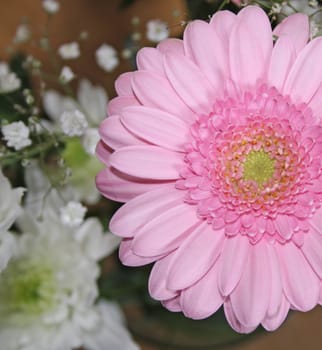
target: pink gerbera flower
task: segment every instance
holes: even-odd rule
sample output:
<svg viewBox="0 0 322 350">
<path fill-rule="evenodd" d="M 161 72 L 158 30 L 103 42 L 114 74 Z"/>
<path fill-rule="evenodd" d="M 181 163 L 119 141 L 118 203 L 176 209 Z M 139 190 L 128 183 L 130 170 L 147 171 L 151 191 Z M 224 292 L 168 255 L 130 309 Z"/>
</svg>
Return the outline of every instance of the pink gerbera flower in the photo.
<svg viewBox="0 0 322 350">
<path fill-rule="evenodd" d="M 187 26 L 183 40 L 169 39 L 160 43 L 157 48 L 144 48 L 137 54 L 138 71 L 121 75 L 116 82 L 117 96 L 108 106 L 110 116 L 100 126 L 101 141 L 96 152 L 107 167 L 97 176 L 97 186 L 105 197 L 126 203 L 114 216 L 110 225 L 111 231 L 123 238 L 120 248 L 120 258 L 125 265 L 138 266 L 155 262 L 149 280 L 149 293 L 171 311 L 181 311 L 188 317 L 199 319 L 210 317 L 222 304 L 229 324 L 238 332 L 249 333 L 261 324 L 269 331 L 280 326 L 290 309 L 308 311 L 321 302 L 322 254 L 322 180 L 321 163 L 322 141 L 322 37 L 308 42 L 309 34 L 308 18 L 298 13 L 286 19 L 272 32 L 268 17 L 259 7 L 245 7 L 238 15 L 225 11 L 216 13 L 209 23 L 194 21 Z"/>
</svg>

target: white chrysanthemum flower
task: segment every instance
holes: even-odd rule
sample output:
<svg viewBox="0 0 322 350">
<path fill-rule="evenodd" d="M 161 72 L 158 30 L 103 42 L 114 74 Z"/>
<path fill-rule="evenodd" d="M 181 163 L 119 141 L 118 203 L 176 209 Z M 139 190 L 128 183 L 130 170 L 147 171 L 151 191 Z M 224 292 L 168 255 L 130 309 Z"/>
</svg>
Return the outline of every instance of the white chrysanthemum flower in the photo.
<svg viewBox="0 0 322 350">
<path fill-rule="evenodd" d="M 75 59 L 79 57 L 80 55 L 80 51 L 79 44 L 76 42 L 70 42 L 72 43 L 67 43 L 60 46 L 58 50 L 58 52 L 61 57 L 62 58 L 67 60 L 71 59 Z"/>
<path fill-rule="evenodd" d="M 14 42 L 19 43 L 23 43 L 28 41 L 31 37 L 31 33 L 30 29 L 28 25 L 23 23 L 24 24 L 20 24 L 17 28 L 14 39 Z"/>
<path fill-rule="evenodd" d="M 47 13 L 52 14 L 54 14 L 58 12 L 60 8 L 60 3 L 54 0 L 43 0 L 42 6 L 43 4 L 43 8 Z"/>
<path fill-rule="evenodd" d="M 61 130 L 62 128 L 63 133 L 71 137 L 75 136 L 79 136 L 83 135 L 85 131 L 88 126 L 88 123 L 84 114 L 80 111 L 76 109 L 77 110 L 63 112 L 63 113 L 60 118 Z"/>
<path fill-rule="evenodd" d="M 84 149 L 88 154 L 93 156 L 95 155 L 96 147 L 100 139 L 99 133 L 97 128 L 91 128 L 87 129 L 82 137 L 81 142 Z"/>
<path fill-rule="evenodd" d="M 97 219 L 89 219 L 76 229 L 64 226 L 60 221 L 58 213 L 53 208 L 46 206 L 43 214 L 43 221 L 37 221 L 34 217 L 34 213 L 27 208 L 23 216 L 18 220 L 19 226 L 24 234 L 16 237 L 16 251 L 9 263 L 7 268 L 0 276 L 0 345 L 7 350 L 29 350 L 33 349 L 50 350 L 70 350 L 91 343 L 95 344 L 97 336 L 104 332 L 104 343 L 95 348 L 88 347 L 88 350 L 103 350 L 112 346 L 113 349 L 136 349 L 128 333 L 118 318 L 109 320 L 114 326 L 105 329 L 105 317 L 110 317 L 102 311 L 102 304 L 93 305 L 98 294 L 96 282 L 99 272 L 97 260 L 112 252 L 118 244 L 118 240 L 110 234 L 103 234 L 102 226 Z M 114 330 L 123 335 L 114 348 Z"/>
<path fill-rule="evenodd" d="M 20 213 L 20 204 L 22 196 L 24 192 L 23 188 L 12 189 L 11 185 L 8 179 L 3 175 L 0 169 L 0 193 L 1 197 L 0 208 L 0 271 L 2 271 L 6 266 L 15 249 L 15 242 L 12 234 L 8 233 L 7 231 L 12 225 Z"/>
<path fill-rule="evenodd" d="M 7 143 L 7 146 L 12 147 L 16 150 L 20 150 L 28 146 L 32 143 L 30 138 L 29 137 L 30 132 L 28 127 L 21 121 L 17 121 L 19 122 L 15 122 L 2 126 L 1 130 L 4 138 Z"/>
<path fill-rule="evenodd" d="M 167 38 L 168 38 L 169 34 L 167 23 L 164 22 L 158 19 L 154 20 L 151 20 L 147 22 L 147 30 L 146 35 L 149 40 L 153 42 L 159 42 Z"/>
<path fill-rule="evenodd" d="M 67 66 L 64 66 L 61 71 L 60 73 L 59 80 L 64 84 L 68 83 L 74 79 L 75 77 L 75 75 L 71 68 Z"/>
<path fill-rule="evenodd" d="M 3 93 L 7 93 L 12 92 L 20 88 L 21 86 L 21 82 L 20 80 L 15 73 L 11 72 L 12 73 L 4 74 L 0 74 L 0 94 Z"/>
<path fill-rule="evenodd" d="M 96 51 L 95 56 L 96 54 L 96 59 L 97 63 L 101 68 L 107 72 L 111 72 L 112 71 L 118 66 L 119 62 L 119 60 L 117 52 L 113 46 L 106 44 L 102 44 Z"/>
<path fill-rule="evenodd" d="M 87 211 L 87 208 L 83 206 L 80 202 L 73 201 L 69 201 L 66 206 L 60 208 L 60 214 L 61 222 L 65 225 L 71 227 L 78 227 L 84 220 L 85 215 Z"/>
</svg>

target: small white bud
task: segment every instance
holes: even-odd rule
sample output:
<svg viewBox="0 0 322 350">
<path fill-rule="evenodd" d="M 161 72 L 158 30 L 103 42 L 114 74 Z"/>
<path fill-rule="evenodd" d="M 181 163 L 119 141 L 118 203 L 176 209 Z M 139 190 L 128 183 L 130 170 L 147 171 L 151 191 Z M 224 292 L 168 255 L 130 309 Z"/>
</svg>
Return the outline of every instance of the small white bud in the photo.
<svg viewBox="0 0 322 350">
<path fill-rule="evenodd" d="M 75 78 L 75 74 L 74 73 L 69 66 L 64 66 L 61 71 L 60 74 L 59 79 L 62 84 L 64 84 L 68 83 L 74 79 Z"/>
<path fill-rule="evenodd" d="M 84 114 L 78 110 L 74 110 L 70 111 L 64 111 L 60 118 L 61 130 L 62 128 L 63 133 L 71 137 L 75 136 L 79 136 L 83 135 L 88 126 L 88 123 Z"/>
<path fill-rule="evenodd" d="M 158 19 L 154 20 L 151 20 L 147 22 L 147 30 L 146 35 L 149 40 L 153 42 L 159 42 L 167 38 L 168 38 L 169 34 L 167 23 L 164 22 Z"/>
<path fill-rule="evenodd" d="M 60 218 L 62 223 L 67 226 L 72 227 L 78 227 L 84 220 L 85 215 L 87 211 L 87 208 L 82 205 L 81 203 L 73 201 L 70 201 L 66 206 L 60 209 Z"/>
<path fill-rule="evenodd" d="M 29 128 L 21 121 L 17 121 L 19 122 L 15 122 L 2 126 L 2 132 L 4 139 L 7 143 L 7 146 L 12 147 L 17 151 L 31 145 L 31 141 L 29 137 L 29 132 L 30 134 Z"/>
<path fill-rule="evenodd" d="M 119 62 L 117 51 L 110 45 L 106 44 L 102 44 L 97 50 L 95 56 L 96 54 L 96 60 L 98 65 L 104 70 L 108 72 L 110 72 L 116 68 L 118 66 Z"/>
<path fill-rule="evenodd" d="M 67 43 L 60 46 L 58 50 L 58 52 L 61 57 L 62 58 L 67 60 L 70 59 L 75 59 L 79 57 L 80 55 L 80 51 L 79 44 L 76 42 L 70 42 L 72 43 Z"/>
<path fill-rule="evenodd" d="M 54 0 L 43 0 L 43 9 L 49 14 L 54 14 L 58 12 L 60 8 L 60 4 L 56 1 Z"/>
</svg>

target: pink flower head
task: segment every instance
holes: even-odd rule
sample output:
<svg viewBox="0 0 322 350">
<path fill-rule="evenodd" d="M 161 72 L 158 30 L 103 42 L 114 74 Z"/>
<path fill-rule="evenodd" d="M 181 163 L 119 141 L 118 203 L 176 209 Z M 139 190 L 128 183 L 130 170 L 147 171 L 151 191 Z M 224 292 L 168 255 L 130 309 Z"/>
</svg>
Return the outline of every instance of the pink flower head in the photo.
<svg viewBox="0 0 322 350">
<path fill-rule="evenodd" d="M 238 15 L 225 11 L 216 13 L 210 22 L 194 21 L 187 26 L 183 40 L 169 39 L 160 43 L 157 48 L 144 48 L 137 54 L 138 71 L 121 75 L 116 82 L 117 97 L 110 102 L 108 108 L 110 116 L 100 126 L 101 141 L 96 152 L 107 167 L 97 176 L 97 186 L 105 197 L 126 203 L 113 217 L 110 226 L 112 232 L 123 238 L 120 248 L 120 259 L 125 265 L 138 266 L 154 262 L 149 281 L 150 294 L 171 311 L 182 311 L 188 318 L 201 319 L 210 316 L 223 305 L 228 322 L 238 332 L 249 333 L 260 324 L 269 331 L 281 326 L 290 308 L 306 312 L 322 301 L 321 285 L 322 273 L 322 121 L 322 37 L 308 42 L 309 28 L 307 15 L 298 14 L 288 17 L 272 32 L 268 16 L 258 7 L 249 6 L 240 11 Z M 273 44 L 273 35 L 279 38 Z"/>
</svg>

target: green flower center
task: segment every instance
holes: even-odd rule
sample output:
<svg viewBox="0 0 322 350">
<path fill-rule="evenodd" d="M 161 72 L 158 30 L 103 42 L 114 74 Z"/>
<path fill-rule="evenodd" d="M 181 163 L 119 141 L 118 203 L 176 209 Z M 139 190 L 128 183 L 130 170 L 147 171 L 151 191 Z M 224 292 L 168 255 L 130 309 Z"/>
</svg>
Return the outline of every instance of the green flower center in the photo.
<svg viewBox="0 0 322 350">
<path fill-rule="evenodd" d="M 10 315 L 14 314 L 37 315 L 49 310 L 55 303 L 56 288 L 57 282 L 52 270 L 42 262 L 37 263 L 29 261 L 25 259 L 20 259 L 22 260 L 13 261 L 3 273 L 0 279 L 0 313 Z"/>
<path fill-rule="evenodd" d="M 259 187 L 262 187 L 264 183 L 265 183 L 272 178 L 275 170 L 275 160 L 271 158 L 269 154 L 263 150 L 255 151 L 252 150 L 247 154 L 246 159 L 243 165 L 243 180 L 251 180 L 256 182 Z"/>
</svg>

